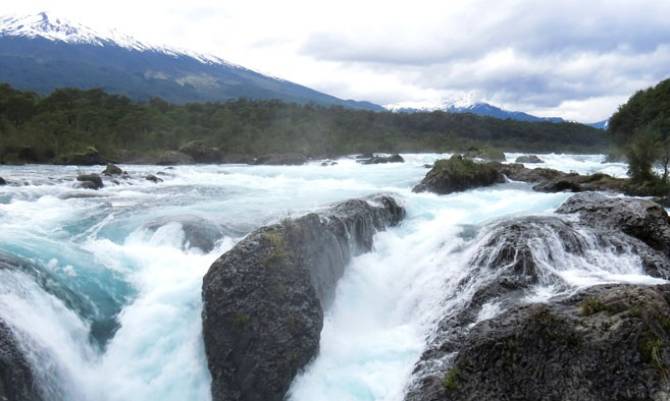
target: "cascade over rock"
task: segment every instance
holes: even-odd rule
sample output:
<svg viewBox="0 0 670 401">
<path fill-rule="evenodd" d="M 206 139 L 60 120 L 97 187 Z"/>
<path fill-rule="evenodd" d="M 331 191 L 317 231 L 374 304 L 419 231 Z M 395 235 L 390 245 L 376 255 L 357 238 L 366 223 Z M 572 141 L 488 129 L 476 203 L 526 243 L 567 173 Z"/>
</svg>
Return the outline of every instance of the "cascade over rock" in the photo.
<svg viewBox="0 0 670 401">
<path fill-rule="evenodd" d="M 570 286 L 560 277 L 560 272 L 570 270 L 573 263 L 598 266 L 601 252 L 637 257 L 646 274 L 665 279 L 670 278 L 670 260 L 663 245 L 668 231 L 668 217 L 663 208 L 649 201 L 627 198 L 609 198 L 600 194 L 585 193 L 572 196 L 557 210 L 558 216 L 527 217 L 504 220 L 487 225 L 474 245 L 476 252 L 469 262 L 469 274 L 458 284 L 459 294 L 465 294 L 465 303 L 455 310 L 446 311 L 415 369 L 406 400 L 415 401 L 494 399 L 498 400 L 541 399 L 547 388 L 555 400 L 603 400 L 660 400 L 669 395 L 666 378 L 670 354 L 662 354 L 670 337 L 670 326 L 663 326 L 670 318 L 670 287 L 621 286 L 597 287 L 568 299 L 559 297 L 546 304 L 528 305 L 527 297 L 538 287 L 551 287 L 558 293 L 571 294 Z M 486 308 L 503 311 L 489 320 L 485 313 Z M 641 356 L 640 349 L 649 343 L 655 351 Z M 605 329 L 602 317 L 592 317 L 603 311 L 608 313 Z M 622 370 L 626 373 L 621 383 L 613 383 Z M 614 390 L 614 398 L 604 396 L 610 387 Z M 607 374 L 600 372 L 597 366 L 607 366 Z M 577 219 L 562 215 L 566 213 L 577 213 Z M 639 308 L 649 312 L 639 316 Z"/>
<path fill-rule="evenodd" d="M 653 248 L 662 252 L 667 256 L 670 256 L 670 218 L 663 207 L 649 200 L 609 197 L 596 193 L 585 193 L 572 196 L 557 210 L 557 213 L 577 213 L 582 221 L 593 226 L 611 230 L 619 230 L 646 243 Z"/>
<path fill-rule="evenodd" d="M 492 319 L 480 322 L 469 332 L 446 373 L 441 379 L 425 383 L 422 394 L 407 397 L 411 400 L 439 401 L 478 400 L 573 400 L 596 401 L 607 400 L 654 401 L 667 400 L 670 395 L 670 385 L 667 378 L 670 361 L 670 286 L 607 285 L 593 287 L 569 298 L 546 303 L 517 306 Z"/>
<path fill-rule="evenodd" d="M 257 230 L 249 235 L 212 265 L 203 282 L 203 332 L 207 359 L 212 378 L 213 401 L 281 401 L 297 373 L 316 355 L 323 322 L 323 309 L 332 301 L 336 284 L 352 256 L 371 250 L 373 237 L 376 232 L 399 223 L 406 211 L 388 196 L 380 196 L 369 200 L 352 200 L 341 203 L 322 213 L 314 213 Z"/>
</svg>

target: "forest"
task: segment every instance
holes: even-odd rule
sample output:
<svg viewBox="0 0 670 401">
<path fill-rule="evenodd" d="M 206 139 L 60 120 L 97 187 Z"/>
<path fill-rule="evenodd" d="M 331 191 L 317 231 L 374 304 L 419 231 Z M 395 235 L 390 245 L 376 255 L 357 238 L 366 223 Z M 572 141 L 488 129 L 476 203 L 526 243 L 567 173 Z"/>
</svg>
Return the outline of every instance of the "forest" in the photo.
<svg viewBox="0 0 670 401">
<path fill-rule="evenodd" d="M 135 102 L 126 97 L 108 94 L 101 90 L 59 89 L 46 96 L 14 89 L 6 84 L 0 86 L 0 163 L 21 163 L 28 162 L 49 163 L 67 159 L 67 155 L 94 149 L 110 160 L 130 162 L 171 150 L 176 150 L 193 143 L 218 148 L 225 155 L 255 156 L 273 153 L 295 152 L 310 157 L 331 157 L 362 152 L 388 152 L 455 151 L 483 145 L 509 151 L 593 153 L 607 151 L 608 139 L 604 132 L 584 125 L 575 123 L 523 122 L 444 112 L 397 113 L 356 110 L 339 107 L 294 104 L 277 101 L 252 101 L 243 99 L 221 103 L 198 103 L 175 105 L 156 98 L 146 102 Z"/>
</svg>

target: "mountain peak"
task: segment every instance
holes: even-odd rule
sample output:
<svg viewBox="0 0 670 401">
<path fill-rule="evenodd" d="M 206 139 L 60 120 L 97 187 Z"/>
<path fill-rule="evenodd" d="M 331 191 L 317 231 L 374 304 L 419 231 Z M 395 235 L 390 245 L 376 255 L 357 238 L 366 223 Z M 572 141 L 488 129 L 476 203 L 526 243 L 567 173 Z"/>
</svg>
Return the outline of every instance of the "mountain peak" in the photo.
<svg viewBox="0 0 670 401">
<path fill-rule="evenodd" d="M 163 53 L 177 57 L 182 56 L 188 56 L 209 64 L 224 64 L 235 67 L 240 67 L 219 57 L 184 50 L 173 47 L 158 45 L 151 45 L 140 41 L 128 35 L 122 34 L 115 30 L 96 30 L 88 26 L 72 22 L 67 19 L 55 16 L 43 11 L 36 14 L 0 17 L 0 37 L 6 36 L 11 37 L 37 38 L 74 44 L 85 44 L 97 46 L 116 46 L 132 50 L 143 51 L 153 51 Z"/>
</svg>

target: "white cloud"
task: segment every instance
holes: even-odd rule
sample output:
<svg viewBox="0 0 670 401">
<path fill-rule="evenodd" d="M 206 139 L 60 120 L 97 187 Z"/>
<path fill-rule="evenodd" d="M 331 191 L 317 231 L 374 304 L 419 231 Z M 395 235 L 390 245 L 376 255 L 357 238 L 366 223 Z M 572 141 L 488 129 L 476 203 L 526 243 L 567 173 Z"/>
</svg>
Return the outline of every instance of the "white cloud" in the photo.
<svg viewBox="0 0 670 401">
<path fill-rule="evenodd" d="M 549 2 L 528 0 L 417 0 L 413 1 L 345 0 L 326 2 L 307 0 L 262 1 L 258 0 L 183 0 L 142 1 L 24 0 L 0 3 L 0 13 L 24 13 L 45 10 L 95 28 L 116 28 L 147 42 L 170 45 L 213 54 L 256 70 L 300 83 L 345 98 L 365 99 L 383 104 L 405 102 L 437 102 L 441 99 L 468 95 L 509 108 L 584 121 L 603 119 L 633 92 L 670 75 L 670 26 L 667 22 L 670 6 L 668 0 L 566 0 Z"/>
</svg>

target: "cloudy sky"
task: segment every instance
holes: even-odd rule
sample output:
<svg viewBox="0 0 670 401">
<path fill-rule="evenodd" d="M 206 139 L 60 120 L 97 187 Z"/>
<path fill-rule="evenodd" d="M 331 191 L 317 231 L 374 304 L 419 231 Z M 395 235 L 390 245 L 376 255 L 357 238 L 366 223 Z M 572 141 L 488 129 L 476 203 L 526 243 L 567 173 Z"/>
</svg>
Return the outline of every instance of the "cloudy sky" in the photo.
<svg viewBox="0 0 670 401">
<path fill-rule="evenodd" d="M 169 45 L 217 55 L 238 64 L 311 87 L 340 97 L 371 101 L 382 104 L 433 105 L 461 100 L 486 101 L 505 108 L 587 122 L 605 119 L 634 92 L 670 76 L 670 0 L 418 0 L 406 1 L 346 0 L 330 1 L 308 0 L 166 0 L 154 1 L 132 0 L 3 0 L 0 4 L 0 14 L 29 13 L 43 11 L 100 29 L 117 29 L 146 42 Z"/>
</svg>

